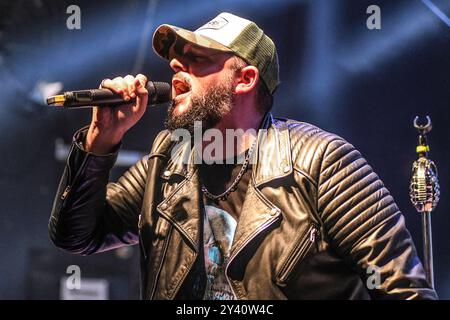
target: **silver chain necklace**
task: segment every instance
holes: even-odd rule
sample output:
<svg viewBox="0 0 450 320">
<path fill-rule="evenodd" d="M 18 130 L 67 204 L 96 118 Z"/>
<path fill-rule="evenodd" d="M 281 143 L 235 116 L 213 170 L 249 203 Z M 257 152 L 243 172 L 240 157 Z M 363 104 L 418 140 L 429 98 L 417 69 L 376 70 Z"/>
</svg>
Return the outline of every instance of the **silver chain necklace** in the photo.
<svg viewBox="0 0 450 320">
<path fill-rule="evenodd" d="M 251 158 L 251 156 L 256 145 L 256 140 L 255 140 L 249 149 L 241 169 L 237 176 L 229 188 L 228 188 L 222 193 L 218 195 L 215 195 L 209 192 L 203 182 L 202 183 L 201 189 L 205 196 L 210 199 L 215 201 L 219 200 L 220 201 L 225 201 L 231 193 L 237 189 L 238 185 L 248 166 Z"/>
</svg>

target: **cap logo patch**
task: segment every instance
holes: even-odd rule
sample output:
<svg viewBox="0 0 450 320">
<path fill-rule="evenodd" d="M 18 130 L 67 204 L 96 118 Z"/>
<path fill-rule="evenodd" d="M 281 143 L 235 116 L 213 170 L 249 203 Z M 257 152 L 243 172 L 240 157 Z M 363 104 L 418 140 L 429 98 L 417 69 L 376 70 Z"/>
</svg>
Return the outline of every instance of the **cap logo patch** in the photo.
<svg viewBox="0 0 450 320">
<path fill-rule="evenodd" d="M 221 17 L 217 17 L 198 29 L 197 30 L 197 31 L 205 29 L 211 29 L 218 30 L 222 28 L 226 25 L 228 24 L 228 22 L 225 18 Z"/>
</svg>

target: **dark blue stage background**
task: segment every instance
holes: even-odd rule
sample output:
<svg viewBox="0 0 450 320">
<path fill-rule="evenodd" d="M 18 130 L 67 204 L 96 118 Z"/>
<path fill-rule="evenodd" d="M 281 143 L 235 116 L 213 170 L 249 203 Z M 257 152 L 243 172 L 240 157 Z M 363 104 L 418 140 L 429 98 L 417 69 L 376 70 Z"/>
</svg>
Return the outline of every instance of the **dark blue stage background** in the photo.
<svg viewBox="0 0 450 320">
<path fill-rule="evenodd" d="M 52 109 L 42 103 L 44 95 L 59 89 L 72 90 L 97 87 L 102 78 L 141 72 L 154 79 L 168 81 L 172 74 L 166 62 L 158 58 L 151 50 L 151 36 L 158 24 L 165 23 L 195 29 L 222 11 L 232 12 L 257 22 L 275 41 L 278 47 L 282 82 L 275 96 L 274 114 L 309 122 L 346 138 L 360 150 L 390 190 L 406 218 L 407 225 L 421 254 L 420 217 L 409 202 L 408 189 L 417 138 L 412 122 L 416 115 L 430 115 L 433 121 L 433 129 L 430 135 L 431 156 L 439 170 L 442 198 L 433 216 L 436 288 L 441 298 L 450 299 L 450 151 L 450 0 L 353 0 L 249 0 L 243 1 L 231 0 L 69 1 L 22 1 L 2 0 L 0 4 L 0 200 L 0 299 L 61 298 L 60 281 L 69 265 L 81 265 L 82 274 L 93 279 L 105 278 L 108 283 L 108 298 L 136 298 L 138 294 L 138 248 L 84 258 L 69 255 L 53 247 L 48 237 L 47 224 L 54 196 L 64 165 L 64 149 L 77 129 L 89 123 L 90 110 L 63 111 Z M 165 107 L 150 109 L 139 124 L 127 134 L 123 149 L 145 153 L 164 122 Z M 81 10 L 81 30 L 68 30 L 66 7 L 75 3 Z M 375 4 L 381 8 L 381 29 L 369 30 L 366 25 L 368 6 Z M 126 167 L 120 165 L 114 169 L 112 178 L 116 178 Z"/>
</svg>

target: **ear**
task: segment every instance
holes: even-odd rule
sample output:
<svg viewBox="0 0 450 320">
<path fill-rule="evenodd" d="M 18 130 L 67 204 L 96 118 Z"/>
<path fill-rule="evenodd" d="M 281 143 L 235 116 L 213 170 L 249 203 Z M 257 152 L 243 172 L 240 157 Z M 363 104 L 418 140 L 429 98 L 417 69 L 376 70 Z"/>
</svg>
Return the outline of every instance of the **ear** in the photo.
<svg viewBox="0 0 450 320">
<path fill-rule="evenodd" d="M 237 72 L 237 82 L 235 88 L 235 94 L 244 94 L 249 92 L 253 90 L 256 86 L 259 80 L 259 71 L 256 67 L 252 66 L 246 66 Z"/>
</svg>

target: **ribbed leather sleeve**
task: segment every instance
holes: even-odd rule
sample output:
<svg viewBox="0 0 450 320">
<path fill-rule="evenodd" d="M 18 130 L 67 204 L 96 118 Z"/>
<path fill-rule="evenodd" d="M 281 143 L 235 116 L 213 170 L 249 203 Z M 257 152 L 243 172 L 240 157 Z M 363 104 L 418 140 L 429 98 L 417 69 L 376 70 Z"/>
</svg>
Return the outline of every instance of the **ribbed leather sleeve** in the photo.
<svg viewBox="0 0 450 320">
<path fill-rule="evenodd" d="M 351 266 L 355 266 L 362 278 L 376 286 L 368 292 L 375 298 L 394 299 L 436 299 L 435 291 L 430 289 L 426 281 L 421 263 L 417 255 L 411 236 L 406 228 L 404 219 L 388 190 L 363 157 L 353 146 L 338 136 L 321 130 L 309 124 L 292 122 L 290 125 L 293 156 L 297 170 L 311 179 L 317 188 L 317 213 L 326 232 L 325 236 L 331 245 Z M 380 282 L 374 281 L 375 270 L 379 272 Z"/>
</svg>

